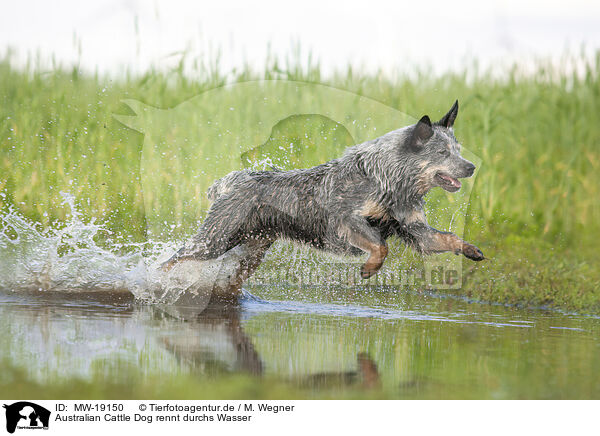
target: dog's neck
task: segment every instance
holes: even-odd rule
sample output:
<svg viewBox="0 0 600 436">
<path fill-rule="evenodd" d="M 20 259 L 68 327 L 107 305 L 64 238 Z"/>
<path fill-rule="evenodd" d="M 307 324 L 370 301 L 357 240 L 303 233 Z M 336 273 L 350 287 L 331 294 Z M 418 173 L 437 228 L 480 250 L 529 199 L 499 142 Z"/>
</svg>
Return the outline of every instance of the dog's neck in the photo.
<svg viewBox="0 0 600 436">
<path fill-rule="evenodd" d="M 402 205 L 408 208 L 423 206 L 424 196 L 430 191 L 431 187 L 425 184 L 419 176 L 419 168 L 411 164 L 411 162 L 399 159 L 395 162 L 389 162 L 376 155 L 384 152 L 377 150 L 370 150 L 366 149 L 364 153 L 358 152 L 352 156 L 364 173 L 366 177 L 375 182 L 379 192 L 378 193 L 384 203 L 389 206 Z"/>
</svg>

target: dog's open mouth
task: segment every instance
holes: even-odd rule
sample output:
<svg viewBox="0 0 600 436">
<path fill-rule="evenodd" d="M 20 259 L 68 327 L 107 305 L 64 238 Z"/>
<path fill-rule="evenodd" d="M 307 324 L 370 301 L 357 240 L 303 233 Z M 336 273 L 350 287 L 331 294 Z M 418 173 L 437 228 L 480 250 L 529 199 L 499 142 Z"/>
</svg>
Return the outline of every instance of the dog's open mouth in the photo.
<svg viewBox="0 0 600 436">
<path fill-rule="evenodd" d="M 445 173 L 439 172 L 434 177 L 438 185 L 447 191 L 452 192 L 456 192 L 461 188 L 462 184 L 458 179 L 454 178 L 449 175 Z"/>
</svg>

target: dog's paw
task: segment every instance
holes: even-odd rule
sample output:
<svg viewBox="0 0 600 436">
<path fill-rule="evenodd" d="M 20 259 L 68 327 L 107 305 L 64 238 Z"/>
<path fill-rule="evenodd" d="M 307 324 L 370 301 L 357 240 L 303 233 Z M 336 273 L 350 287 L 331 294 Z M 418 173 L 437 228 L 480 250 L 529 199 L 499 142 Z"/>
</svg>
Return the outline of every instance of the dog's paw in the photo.
<svg viewBox="0 0 600 436">
<path fill-rule="evenodd" d="M 374 269 L 370 268 L 365 264 L 361 266 L 360 270 L 360 274 L 362 279 L 367 279 L 371 277 L 377 273 L 378 269 Z"/>
<path fill-rule="evenodd" d="M 462 252 L 464 256 L 472 260 L 477 261 L 481 261 L 485 259 L 485 258 L 481 250 L 477 247 L 473 245 L 466 243 L 464 243 L 462 248 Z"/>
</svg>

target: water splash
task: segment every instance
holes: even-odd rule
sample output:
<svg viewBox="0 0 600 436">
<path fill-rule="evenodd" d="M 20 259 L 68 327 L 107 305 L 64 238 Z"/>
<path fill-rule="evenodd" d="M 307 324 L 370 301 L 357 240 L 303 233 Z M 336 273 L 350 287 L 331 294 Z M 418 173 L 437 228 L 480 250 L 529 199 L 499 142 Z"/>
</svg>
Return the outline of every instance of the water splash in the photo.
<svg viewBox="0 0 600 436">
<path fill-rule="evenodd" d="M 10 205 L 0 216 L 0 290 L 17 292 L 21 291 L 64 292 L 129 292 L 139 300 L 152 303 L 172 304 L 183 300 L 191 304 L 206 304 L 211 294 L 217 289 L 226 288 L 228 284 L 227 280 L 233 275 L 243 253 L 234 253 L 226 259 L 221 258 L 208 262 L 190 262 L 178 265 L 166 274 L 159 266 L 174 253 L 179 241 L 167 242 L 150 241 L 143 243 L 96 242 L 112 233 L 93 219 L 86 221 L 75 205 L 75 196 L 62 191 L 63 204 L 69 209 L 68 220 L 58 227 L 42 229 L 40 225 L 26 218 Z"/>
</svg>

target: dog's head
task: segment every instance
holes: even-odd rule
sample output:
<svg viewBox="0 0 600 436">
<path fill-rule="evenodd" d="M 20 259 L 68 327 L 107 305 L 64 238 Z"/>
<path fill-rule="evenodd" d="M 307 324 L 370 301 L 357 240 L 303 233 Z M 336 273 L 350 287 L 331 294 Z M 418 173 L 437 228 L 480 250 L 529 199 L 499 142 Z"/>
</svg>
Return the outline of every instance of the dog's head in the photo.
<svg viewBox="0 0 600 436">
<path fill-rule="evenodd" d="M 462 157 L 460 153 L 460 145 L 454 135 L 453 130 L 453 125 L 458 113 L 458 101 L 456 101 L 446 115 L 433 124 L 427 115 L 423 116 L 415 125 L 410 127 L 409 134 L 404 144 L 403 153 L 412 153 L 412 158 L 420 170 L 417 176 L 420 189 L 423 193 L 436 186 L 450 192 L 457 192 L 461 186 L 459 179 L 472 176 L 476 166 Z"/>
</svg>

